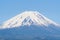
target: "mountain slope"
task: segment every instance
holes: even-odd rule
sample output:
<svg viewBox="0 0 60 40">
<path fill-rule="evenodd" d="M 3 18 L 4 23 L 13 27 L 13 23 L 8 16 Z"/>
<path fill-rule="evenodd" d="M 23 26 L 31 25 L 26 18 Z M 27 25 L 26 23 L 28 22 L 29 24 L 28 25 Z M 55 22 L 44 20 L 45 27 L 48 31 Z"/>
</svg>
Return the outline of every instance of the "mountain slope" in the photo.
<svg viewBox="0 0 60 40">
<path fill-rule="evenodd" d="M 52 25 L 48 26 L 49 27 L 43 26 L 31 25 L 29 26 L 22 26 L 11 28 L 4 29 L 0 29 L 0 40 L 2 39 L 5 40 L 60 40 L 60 28 L 56 26 Z"/>
<path fill-rule="evenodd" d="M 36 11 L 26 11 L 10 19 L 3 23 L 3 24 L 1 28 L 10 28 L 22 26 L 26 25 L 30 26 L 31 25 L 35 25 L 46 26 L 50 25 L 50 24 L 58 26 L 57 25 L 59 24 L 57 24 L 51 20 L 47 18 L 38 12 Z"/>
</svg>

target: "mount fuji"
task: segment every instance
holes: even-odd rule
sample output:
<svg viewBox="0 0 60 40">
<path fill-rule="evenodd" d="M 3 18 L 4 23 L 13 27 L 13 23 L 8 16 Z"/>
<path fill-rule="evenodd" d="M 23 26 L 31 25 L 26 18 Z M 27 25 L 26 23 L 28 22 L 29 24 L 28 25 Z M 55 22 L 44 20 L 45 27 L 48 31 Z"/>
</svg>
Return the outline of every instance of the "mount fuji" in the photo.
<svg viewBox="0 0 60 40">
<path fill-rule="evenodd" d="M 40 13 L 36 11 L 27 11 L 23 12 L 16 16 L 4 22 L 0 27 L 0 40 L 3 40 L 1 39 L 6 40 L 60 40 L 60 25 L 49 19 Z"/>
</svg>

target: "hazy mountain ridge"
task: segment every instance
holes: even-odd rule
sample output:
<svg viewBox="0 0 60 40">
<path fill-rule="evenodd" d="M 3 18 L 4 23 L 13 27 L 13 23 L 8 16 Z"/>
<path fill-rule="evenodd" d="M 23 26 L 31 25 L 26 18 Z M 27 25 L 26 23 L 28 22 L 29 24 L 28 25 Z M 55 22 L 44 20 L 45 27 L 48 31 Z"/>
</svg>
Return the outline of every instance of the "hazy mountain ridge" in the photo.
<svg viewBox="0 0 60 40">
<path fill-rule="evenodd" d="M 23 40 L 28 39 L 32 39 L 30 40 L 35 39 L 37 39 L 35 38 L 43 40 L 43 37 L 45 39 L 49 39 L 54 38 L 52 39 L 60 38 L 59 34 L 60 36 L 60 29 L 59 31 L 57 27 L 57 29 L 51 27 L 54 27 L 52 26 L 45 28 L 45 26 L 37 26 L 39 27 L 32 25 L 28 27 L 27 26 L 23 26 L 19 27 L 6 29 L 0 30 L 0 36 L 3 38 L 9 39 L 7 38 L 14 39 L 25 39 Z"/>
</svg>

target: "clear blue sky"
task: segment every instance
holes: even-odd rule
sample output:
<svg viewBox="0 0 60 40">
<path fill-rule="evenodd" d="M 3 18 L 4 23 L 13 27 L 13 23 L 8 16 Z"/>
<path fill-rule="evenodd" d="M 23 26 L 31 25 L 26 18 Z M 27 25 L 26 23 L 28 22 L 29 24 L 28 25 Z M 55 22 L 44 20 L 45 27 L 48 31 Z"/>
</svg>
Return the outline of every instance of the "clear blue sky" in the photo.
<svg viewBox="0 0 60 40">
<path fill-rule="evenodd" d="M 33 10 L 41 12 L 42 14 L 49 18 L 58 23 L 60 23 L 60 0 L 0 0 L 0 23 L 1 23 L 7 20 L 20 13 L 27 10 Z"/>
</svg>

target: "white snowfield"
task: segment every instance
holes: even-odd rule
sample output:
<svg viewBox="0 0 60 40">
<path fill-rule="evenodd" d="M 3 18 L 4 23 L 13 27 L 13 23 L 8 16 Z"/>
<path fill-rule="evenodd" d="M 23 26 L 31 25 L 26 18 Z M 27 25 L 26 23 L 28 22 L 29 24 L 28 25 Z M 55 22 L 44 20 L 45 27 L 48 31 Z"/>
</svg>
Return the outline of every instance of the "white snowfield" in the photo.
<svg viewBox="0 0 60 40">
<path fill-rule="evenodd" d="M 33 25 L 37 25 L 44 26 L 42 25 L 49 27 L 47 26 L 51 24 L 57 26 L 58 26 L 58 24 L 47 18 L 40 13 L 36 11 L 26 11 L 24 12 L 23 12 L 12 18 L 4 22 L 0 29 L 3 28 L 10 28 L 23 26 L 28 25 L 28 26 Z"/>
</svg>

